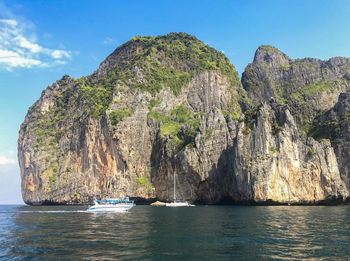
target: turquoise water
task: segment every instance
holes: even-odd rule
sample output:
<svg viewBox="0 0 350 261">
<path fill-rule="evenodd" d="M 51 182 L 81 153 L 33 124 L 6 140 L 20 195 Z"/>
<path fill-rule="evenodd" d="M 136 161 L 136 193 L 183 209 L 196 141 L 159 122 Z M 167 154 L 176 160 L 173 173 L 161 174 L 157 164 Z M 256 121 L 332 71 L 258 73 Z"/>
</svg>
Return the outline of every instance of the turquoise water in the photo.
<svg viewBox="0 0 350 261">
<path fill-rule="evenodd" d="M 350 206 L 202 206 L 178 208 L 143 206 L 136 206 L 128 213 L 85 213 L 86 207 L 53 206 L 47 207 L 7 206 L 1 205 L 0 210 L 0 260 L 12 260 L 48 260 L 52 259 L 71 260 L 193 260 L 284 260 L 288 259 L 319 260 L 350 260 Z"/>
</svg>

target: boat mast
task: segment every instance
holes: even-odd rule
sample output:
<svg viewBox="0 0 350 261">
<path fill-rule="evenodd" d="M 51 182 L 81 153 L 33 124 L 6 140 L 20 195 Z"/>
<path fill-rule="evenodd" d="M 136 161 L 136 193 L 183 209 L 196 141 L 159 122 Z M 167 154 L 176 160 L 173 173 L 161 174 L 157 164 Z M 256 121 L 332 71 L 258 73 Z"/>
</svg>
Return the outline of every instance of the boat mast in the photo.
<svg viewBox="0 0 350 261">
<path fill-rule="evenodd" d="M 175 170 L 173 174 L 173 180 L 174 178 L 173 182 L 174 186 L 174 199 L 173 199 L 175 203 L 176 196 L 176 192 L 175 188 L 176 190 L 175 186 L 176 188 L 175 183 Z"/>
</svg>

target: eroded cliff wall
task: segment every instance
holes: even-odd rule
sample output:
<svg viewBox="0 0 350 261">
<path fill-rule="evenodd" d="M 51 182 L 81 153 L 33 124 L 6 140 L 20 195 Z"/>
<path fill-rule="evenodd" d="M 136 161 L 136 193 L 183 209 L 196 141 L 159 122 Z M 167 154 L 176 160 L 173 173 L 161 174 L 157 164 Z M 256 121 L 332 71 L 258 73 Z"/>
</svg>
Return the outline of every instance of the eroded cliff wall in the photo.
<svg viewBox="0 0 350 261">
<path fill-rule="evenodd" d="M 204 203 L 217 203 L 223 200 L 235 202 L 266 203 L 272 202 L 289 203 L 315 203 L 327 200 L 345 200 L 349 195 L 347 132 L 343 129 L 341 142 L 335 142 L 327 136 L 327 131 L 320 133 L 331 114 L 333 122 L 341 122 L 349 109 L 342 98 L 336 103 L 340 93 L 348 90 L 349 59 L 335 58 L 325 61 L 314 59 L 292 60 L 274 47 L 264 46 L 257 50 L 253 63 L 247 66 L 242 78 L 243 86 L 234 67 L 223 54 L 211 48 L 192 36 L 181 33 L 155 37 L 136 37 L 116 49 L 91 76 L 76 79 L 66 76 L 44 90 L 39 100 L 30 108 L 19 133 L 18 156 L 21 171 L 23 200 L 30 204 L 67 204 L 91 202 L 95 198 L 125 196 L 170 201 L 173 197 L 174 175 L 176 180 L 176 197 Z"/>
</svg>

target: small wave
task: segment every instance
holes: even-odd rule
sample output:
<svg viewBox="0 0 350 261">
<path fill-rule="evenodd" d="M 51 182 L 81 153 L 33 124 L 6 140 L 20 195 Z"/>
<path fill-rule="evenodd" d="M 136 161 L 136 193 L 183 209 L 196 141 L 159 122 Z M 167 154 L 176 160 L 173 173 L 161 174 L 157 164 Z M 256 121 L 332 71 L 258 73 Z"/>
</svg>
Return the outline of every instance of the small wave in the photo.
<svg viewBox="0 0 350 261">
<path fill-rule="evenodd" d="M 52 211 L 48 210 L 47 211 L 45 210 L 34 210 L 30 211 L 18 211 L 21 213 L 72 213 L 76 212 L 85 213 L 91 213 L 91 211 L 85 210 L 50 210 Z"/>
<path fill-rule="evenodd" d="M 47 210 L 30 210 L 26 211 L 18 211 L 21 213 L 127 213 L 130 211 L 100 211 L 82 210 Z"/>
</svg>

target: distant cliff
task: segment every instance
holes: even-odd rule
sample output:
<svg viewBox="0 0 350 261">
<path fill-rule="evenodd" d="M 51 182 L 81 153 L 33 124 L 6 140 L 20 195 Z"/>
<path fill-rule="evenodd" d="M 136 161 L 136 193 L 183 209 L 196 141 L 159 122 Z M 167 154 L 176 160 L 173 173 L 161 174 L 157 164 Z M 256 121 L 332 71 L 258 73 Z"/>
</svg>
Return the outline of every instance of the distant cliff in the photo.
<svg viewBox="0 0 350 261">
<path fill-rule="evenodd" d="M 333 58 L 327 61 L 309 58 L 293 60 L 272 46 L 260 46 L 256 52 L 253 63 L 249 64 L 242 76 L 242 84 L 234 67 L 223 54 L 206 45 L 193 36 L 182 33 L 171 33 L 165 36 L 151 37 L 135 37 L 115 50 L 92 75 L 76 79 L 66 76 L 44 90 L 40 98 L 29 110 L 20 130 L 18 144 L 18 157 L 21 170 L 23 200 L 29 204 L 70 204 L 91 202 L 95 198 L 123 196 L 170 201 L 173 197 L 173 179 L 176 179 L 176 196 L 193 202 L 216 203 L 223 201 L 242 203 L 303 203 L 342 202 L 348 198 L 350 189 L 348 157 L 349 153 L 350 101 L 350 60 L 345 58 Z"/>
</svg>

